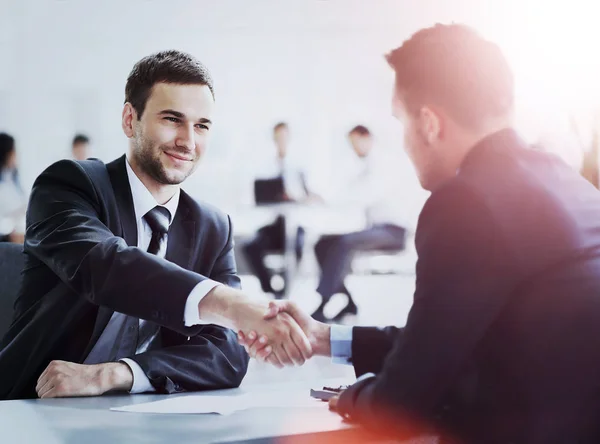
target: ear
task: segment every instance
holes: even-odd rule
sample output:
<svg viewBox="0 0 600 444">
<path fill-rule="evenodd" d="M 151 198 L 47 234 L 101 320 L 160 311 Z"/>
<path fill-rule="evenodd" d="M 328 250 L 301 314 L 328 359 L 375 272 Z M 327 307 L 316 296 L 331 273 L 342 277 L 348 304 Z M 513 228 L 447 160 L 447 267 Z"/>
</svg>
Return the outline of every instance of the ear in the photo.
<svg viewBox="0 0 600 444">
<path fill-rule="evenodd" d="M 443 123 L 440 114 L 436 112 L 433 108 L 427 106 L 421 107 L 419 119 L 421 132 L 429 145 L 441 138 L 443 131 Z"/>
<path fill-rule="evenodd" d="M 137 120 L 137 113 L 131 104 L 128 101 L 124 106 L 122 114 L 122 128 L 125 134 L 128 138 L 132 138 L 135 133 L 134 129 L 134 125 Z"/>
</svg>

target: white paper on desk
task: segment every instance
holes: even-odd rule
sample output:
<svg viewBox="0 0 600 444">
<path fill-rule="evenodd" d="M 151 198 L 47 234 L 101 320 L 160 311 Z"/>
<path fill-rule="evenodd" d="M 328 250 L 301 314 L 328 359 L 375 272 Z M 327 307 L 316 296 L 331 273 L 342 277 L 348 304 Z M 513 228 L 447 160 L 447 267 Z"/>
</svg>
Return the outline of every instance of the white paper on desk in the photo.
<svg viewBox="0 0 600 444">
<path fill-rule="evenodd" d="M 308 394 L 298 395 L 292 395 L 281 392 L 279 393 L 255 394 L 246 394 L 235 396 L 225 396 L 193 395 L 183 396 L 157 401 L 136 404 L 120 407 L 110 408 L 114 411 L 165 414 L 199 414 L 216 413 L 222 415 L 228 415 L 238 411 L 254 408 L 312 408 L 317 407 L 322 408 L 326 403 L 310 398 Z"/>
</svg>

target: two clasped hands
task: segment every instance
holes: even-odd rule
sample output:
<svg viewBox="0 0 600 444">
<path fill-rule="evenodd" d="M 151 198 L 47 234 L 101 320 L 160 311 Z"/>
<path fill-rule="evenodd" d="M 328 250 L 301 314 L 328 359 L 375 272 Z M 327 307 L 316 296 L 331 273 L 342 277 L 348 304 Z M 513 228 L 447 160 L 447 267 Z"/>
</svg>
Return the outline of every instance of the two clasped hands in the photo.
<svg viewBox="0 0 600 444">
<path fill-rule="evenodd" d="M 307 360 L 314 356 L 331 356 L 330 333 L 330 325 L 317 321 L 304 312 L 300 310 L 296 304 L 290 301 L 276 301 L 270 303 L 264 315 L 265 325 L 272 327 L 268 329 L 263 328 L 238 330 L 238 341 L 244 346 L 251 357 L 263 362 L 267 362 L 279 368 L 286 366 L 301 365 Z M 329 405 L 331 409 L 335 410 L 339 398 L 335 397 L 330 400 Z"/>
</svg>

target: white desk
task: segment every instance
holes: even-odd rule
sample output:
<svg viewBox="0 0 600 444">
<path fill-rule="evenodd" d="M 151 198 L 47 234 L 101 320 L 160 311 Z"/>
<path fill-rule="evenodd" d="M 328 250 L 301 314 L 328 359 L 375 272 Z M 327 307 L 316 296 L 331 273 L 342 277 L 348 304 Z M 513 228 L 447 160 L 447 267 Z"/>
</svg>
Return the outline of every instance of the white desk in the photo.
<svg viewBox="0 0 600 444">
<path fill-rule="evenodd" d="M 4 401 L 0 402 L 0 442 L 7 444 L 18 443 L 42 443 L 46 444 L 65 443 L 106 444 L 125 442 L 130 444 L 143 443 L 216 443 L 245 441 L 256 442 L 333 442 L 353 442 L 356 435 L 364 436 L 362 431 L 347 424 L 336 414 L 329 411 L 326 403 L 320 403 L 314 408 L 260 408 L 237 412 L 229 416 L 128 413 L 109 411 L 113 407 L 165 399 L 165 395 L 120 395 L 85 398 Z M 251 393 L 263 390 L 275 390 L 284 393 L 295 393 L 302 392 L 309 396 L 309 389 L 330 384 L 338 384 L 341 380 L 324 380 L 318 384 L 305 382 L 288 384 L 258 385 L 225 391 L 216 391 L 210 393 Z M 289 436 L 300 434 L 313 434 L 309 436 Z M 288 436 L 274 440 L 267 438 Z M 190 396 L 188 394 L 170 396 Z"/>
</svg>

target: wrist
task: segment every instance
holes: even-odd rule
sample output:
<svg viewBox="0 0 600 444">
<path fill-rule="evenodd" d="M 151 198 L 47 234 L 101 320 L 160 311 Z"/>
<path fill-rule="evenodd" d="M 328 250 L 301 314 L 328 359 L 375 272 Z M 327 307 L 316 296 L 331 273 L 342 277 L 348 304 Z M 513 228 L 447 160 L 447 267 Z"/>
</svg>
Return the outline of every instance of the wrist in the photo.
<svg viewBox="0 0 600 444">
<path fill-rule="evenodd" d="M 251 303 L 245 295 L 241 291 L 222 285 L 220 285 L 211 290 L 201 301 L 198 306 L 199 314 L 202 319 L 231 329 L 237 330 L 244 317 L 244 312 L 243 308 Z"/>
<path fill-rule="evenodd" d="M 101 379 L 103 382 L 103 392 L 114 391 L 130 391 L 133 385 L 133 374 L 129 366 L 122 362 L 117 362 L 102 364 L 104 367 L 103 376 Z"/>
<path fill-rule="evenodd" d="M 331 341 L 330 337 L 331 333 L 331 326 L 325 323 L 314 321 L 316 322 L 313 335 L 314 336 L 313 351 L 315 355 L 322 356 L 331 357 Z"/>
</svg>

